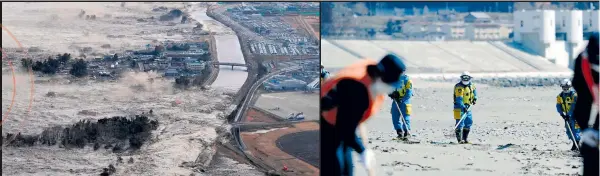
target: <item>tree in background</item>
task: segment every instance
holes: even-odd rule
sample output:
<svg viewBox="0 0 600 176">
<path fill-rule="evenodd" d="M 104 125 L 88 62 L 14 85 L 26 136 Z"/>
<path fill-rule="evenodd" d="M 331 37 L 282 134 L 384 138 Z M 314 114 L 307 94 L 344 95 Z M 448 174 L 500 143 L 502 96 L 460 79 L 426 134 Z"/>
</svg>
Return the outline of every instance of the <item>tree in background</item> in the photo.
<svg viewBox="0 0 600 176">
<path fill-rule="evenodd" d="M 21 64 L 23 68 L 30 69 L 28 68 L 33 67 L 33 63 L 32 59 L 27 59 L 23 58 L 22 60 L 21 58 Z"/>
<path fill-rule="evenodd" d="M 68 63 L 68 62 L 71 58 L 71 54 L 67 53 L 62 54 L 64 55 L 60 55 L 59 53 L 58 58 L 59 62 L 64 65 L 64 64 Z"/>
<path fill-rule="evenodd" d="M 73 64 L 71 70 L 70 69 L 70 74 L 76 77 L 83 77 L 87 75 L 88 74 L 88 70 L 87 69 L 88 65 L 87 62 L 82 59 L 79 59 Z"/>
<path fill-rule="evenodd" d="M 46 74 L 56 74 L 58 71 L 60 65 L 60 61 L 59 63 L 58 59 L 53 59 L 52 57 L 48 57 L 48 59 L 43 63 L 43 67 L 42 67 L 41 71 Z"/>
</svg>

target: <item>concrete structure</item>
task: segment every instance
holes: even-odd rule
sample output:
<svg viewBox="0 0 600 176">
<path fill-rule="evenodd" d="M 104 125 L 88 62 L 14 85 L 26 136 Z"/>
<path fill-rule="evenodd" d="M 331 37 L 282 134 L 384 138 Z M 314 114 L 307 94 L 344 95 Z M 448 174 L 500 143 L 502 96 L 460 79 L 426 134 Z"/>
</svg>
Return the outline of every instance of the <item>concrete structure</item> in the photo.
<svg viewBox="0 0 600 176">
<path fill-rule="evenodd" d="M 480 12 L 471 12 L 466 16 L 464 18 L 465 23 L 488 23 L 492 22 L 492 18 L 486 13 Z"/>
<path fill-rule="evenodd" d="M 600 17 L 599 10 L 587 10 L 582 12 L 583 20 L 583 28 L 584 32 L 599 32 L 600 28 L 600 25 L 598 21 Z"/>
<path fill-rule="evenodd" d="M 323 40 L 323 56 L 321 63 L 329 70 L 334 72 L 360 58 L 371 58 L 377 60 L 387 53 L 393 53 L 404 59 L 407 66 L 408 73 L 412 75 L 416 73 L 459 73 L 466 70 L 475 73 L 510 73 L 569 72 L 569 68 L 558 66 L 544 58 L 515 48 L 508 43 L 500 41 L 392 41 L 386 41 L 382 40 L 372 41 L 350 40 Z"/>
<path fill-rule="evenodd" d="M 563 10 L 559 11 L 549 10 L 531 10 L 527 11 L 523 10 L 514 12 L 514 41 L 519 44 L 525 50 L 541 56 L 560 66 L 568 67 L 572 67 L 573 60 L 581 49 L 585 47 L 586 43 L 583 38 L 584 34 L 584 16 L 582 11 L 576 10 Z"/>
<path fill-rule="evenodd" d="M 577 57 L 578 53 L 579 53 L 578 49 L 584 47 L 583 36 L 583 25 L 582 21 L 583 19 L 583 15 L 582 11 L 578 10 L 566 11 L 561 10 L 556 12 L 556 18 L 555 16 L 557 22 L 556 27 L 556 32 L 557 40 L 565 41 L 565 48 L 568 54 L 568 58 L 566 59 L 557 60 L 557 64 L 565 66 L 572 66 L 571 60 Z"/>
</svg>

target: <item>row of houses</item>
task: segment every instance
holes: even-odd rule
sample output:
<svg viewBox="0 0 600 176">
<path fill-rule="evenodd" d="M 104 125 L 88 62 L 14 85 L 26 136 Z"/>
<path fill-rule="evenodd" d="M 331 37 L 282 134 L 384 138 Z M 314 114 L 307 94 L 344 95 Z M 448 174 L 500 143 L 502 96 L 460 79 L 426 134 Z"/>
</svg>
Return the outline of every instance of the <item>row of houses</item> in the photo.
<svg viewBox="0 0 600 176">
<path fill-rule="evenodd" d="M 417 37 L 422 36 L 438 36 L 447 39 L 459 39 L 482 40 L 497 40 L 509 38 L 514 26 L 510 24 L 505 24 L 491 23 L 486 17 L 486 20 L 465 20 L 471 22 L 456 22 L 444 23 L 422 22 L 406 22 L 401 25 L 401 35 Z"/>
</svg>

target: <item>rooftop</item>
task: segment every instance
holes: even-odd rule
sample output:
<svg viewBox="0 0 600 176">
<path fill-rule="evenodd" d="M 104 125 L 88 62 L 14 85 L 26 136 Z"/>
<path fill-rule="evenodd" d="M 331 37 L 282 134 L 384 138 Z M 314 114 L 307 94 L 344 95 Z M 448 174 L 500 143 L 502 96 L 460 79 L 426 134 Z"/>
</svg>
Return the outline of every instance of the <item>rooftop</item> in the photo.
<svg viewBox="0 0 600 176">
<path fill-rule="evenodd" d="M 474 16 L 475 18 L 482 19 L 491 19 L 491 18 L 487 13 L 481 12 L 470 12 L 470 15 Z"/>
</svg>

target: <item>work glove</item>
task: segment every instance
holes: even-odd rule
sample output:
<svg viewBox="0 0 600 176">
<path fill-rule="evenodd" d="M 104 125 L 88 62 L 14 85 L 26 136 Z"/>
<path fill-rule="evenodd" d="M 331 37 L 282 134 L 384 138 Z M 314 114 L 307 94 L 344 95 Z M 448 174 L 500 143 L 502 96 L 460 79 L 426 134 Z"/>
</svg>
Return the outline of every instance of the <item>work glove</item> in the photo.
<svg viewBox="0 0 600 176">
<path fill-rule="evenodd" d="M 365 149 L 360 155 L 360 157 L 359 161 L 367 170 L 371 170 L 373 168 L 371 167 L 375 165 L 375 157 L 373 151 L 369 149 Z"/>
<path fill-rule="evenodd" d="M 581 137 L 581 144 L 584 144 L 592 148 L 598 148 L 599 140 L 599 133 L 598 131 L 593 129 L 594 128 L 588 128 L 582 132 Z"/>
<path fill-rule="evenodd" d="M 464 106 L 463 111 L 466 112 L 467 110 L 468 108 L 469 110 L 470 105 L 468 104 L 464 104 Z"/>
<path fill-rule="evenodd" d="M 389 96 L 389 97 L 395 100 L 399 99 L 400 97 L 399 92 L 395 91 L 387 96 Z"/>
</svg>

